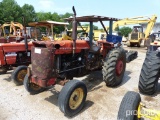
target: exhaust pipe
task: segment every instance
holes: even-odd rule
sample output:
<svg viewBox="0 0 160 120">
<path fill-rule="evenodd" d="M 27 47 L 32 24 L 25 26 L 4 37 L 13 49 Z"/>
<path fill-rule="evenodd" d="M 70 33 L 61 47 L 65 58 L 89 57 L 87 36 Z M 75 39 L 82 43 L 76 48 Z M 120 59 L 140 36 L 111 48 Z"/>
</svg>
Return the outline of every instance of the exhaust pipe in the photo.
<svg viewBox="0 0 160 120">
<path fill-rule="evenodd" d="M 76 12 L 74 6 L 72 8 L 74 14 L 73 15 L 72 29 L 72 33 L 73 45 L 73 56 L 74 56 L 76 48 L 76 44 L 77 34 L 77 25 L 76 16 Z"/>
<path fill-rule="evenodd" d="M 24 29 L 24 40 L 25 44 L 26 54 L 28 51 L 28 44 L 26 32 L 25 20 L 25 16 L 23 14 L 22 16 Z"/>
</svg>

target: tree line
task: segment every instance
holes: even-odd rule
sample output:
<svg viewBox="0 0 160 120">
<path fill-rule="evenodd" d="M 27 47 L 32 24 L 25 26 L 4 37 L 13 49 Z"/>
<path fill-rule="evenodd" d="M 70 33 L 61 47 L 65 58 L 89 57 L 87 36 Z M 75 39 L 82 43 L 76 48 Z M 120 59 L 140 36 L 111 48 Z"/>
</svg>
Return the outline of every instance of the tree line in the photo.
<svg viewBox="0 0 160 120">
<path fill-rule="evenodd" d="M 22 7 L 19 5 L 18 4 L 15 0 L 2 0 L 2 2 L 0 2 L 0 24 L 5 24 L 3 23 L 12 21 L 21 23 L 27 27 L 29 22 L 33 22 L 45 20 L 51 20 L 60 22 L 64 22 L 64 18 L 68 18 L 68 17 L 72 16 L 72 13 L 65 12 L 67 13 L 63 14 L 59 14 L 55 12 L 51 13 L 52 12 L 35 12 L 35 10 L 33 6 L 28 4 L 24 4 Z M 54 27 L 54 31 L 57 33 L 59 33 L 65 28 L 63 27 Z M 23 15 L 25 18 L 25 23 L 23 23 L 23 17 L 22 19 Z M 71 28 L 71 24 L 69 27 Z"/>
<path fill-rule="evenodd" d="M 22 23 L 24 24 L 22 25 L 28 26 L 29 21 L 30 22 L 46 20 L 51 20 L 60 22 L 64 22 L 64 18 L 67 18 L 73 15 L 74 14 L 66 12 L 65 14 L 59 14 L 55 12 L 51 13 L 52 12 L 35 12 L 35 10 L 33 6 L 28 4 L 24 4 L 22 7 L 14 0 L 2 0 L 2 2 L 0 2 L 0 24 L 5 24 L 3 23 L 12 21 Z M 127 27 L 125 27 L 118 30 L 122 33 L 120 34 L 127 36 L 130 31 L 132 30 Z M 54 27 L 54 31 L 55 33 L 59 33 L 64 30 L 64 27 L 62 26 L 58 26 L 60 27 Z M 23 23 L 22 17 L 23 15 L 25 18 L 25 23 Z M 99 28 L 96 26 L 94 26 L 94 29 L 96 30 Z M 68 25 L 69 29 L 71 28 L 71 25 Z M 85 24 L 85 26 L 87 25 L 89 24 Z"/>
</svg>

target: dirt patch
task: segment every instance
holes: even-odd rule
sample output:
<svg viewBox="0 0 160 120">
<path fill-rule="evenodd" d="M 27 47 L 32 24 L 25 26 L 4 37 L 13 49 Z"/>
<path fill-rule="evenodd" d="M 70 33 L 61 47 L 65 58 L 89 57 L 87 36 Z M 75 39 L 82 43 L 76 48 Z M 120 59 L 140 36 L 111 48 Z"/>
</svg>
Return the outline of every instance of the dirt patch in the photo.
<svg viewBox="0 0 160 120">
<path fill-rule="evenodd" d="M 91 119 L 96 120 L 116 120 L 119 107 L 121 101 L 127 91 L 134 91 L 139 92 L 138 88 L 139 76 L 142 64 L 145 58 L 146 52 L 143 48 L 136 48 L 138 47 L 130 48 L 126 48 L 124 49 L 133 50 L 138 50 L 138 58 L 137 58 L 126 65 L 126 69 L 122 84 L 114 88 L 107 87 L 103 79 L 101 71 L 95 71 L 88 75 L 83 77 L 75 78 L 76 79 L 83 81 L 86 85 L 88 89 L 88 93 L 86 102 L 84 107 L 81 112 L 72 118 L 66 117 L 59 109 L 57 102 L 58 95 L 62 87 L 57 85 L 52 88 L 47 90 L 42 93 L 35 95 L 31 95 L 25 90 L 24 86 L 15 86 L 13 82 L 9 78 L 11 72 L 4 75 L 0 75 L 0 81 L 1 79 L 0 88 L 1 93 L 0 96 L 0 120 L 15 120 L 19 119 L 28 120 L 45 120 L 52 119 L 50 120 L 57 119 L 64 120 L 68 119 L 81 120 Z M 160 99 L 160 94 L 155 95 L 157 96 L 152 97 L 148 97 L 141 95 L 143 99 L 142 102 L 146 102 L 149 108 L 157 109 L 160 105 L 159 97 Z"/>
<path fill-rule="evenodd" d="M 154 102 L 155 100 L 155 99 L 149 96 L 145 96 L 144 99 L 146 101 L 150 102 L 150 101 Z"/>
</svg>

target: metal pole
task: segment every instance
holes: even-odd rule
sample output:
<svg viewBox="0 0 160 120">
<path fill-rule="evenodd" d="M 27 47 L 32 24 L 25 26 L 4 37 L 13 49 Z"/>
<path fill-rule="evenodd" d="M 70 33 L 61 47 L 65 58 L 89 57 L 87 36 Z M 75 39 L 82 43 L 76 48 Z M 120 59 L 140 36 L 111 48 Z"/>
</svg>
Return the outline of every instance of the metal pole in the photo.
<svg viewBox="0 0 160 120">
<path fill-rule="evenodd" d="M 53 24 L 51 24 L 51 30 L 53 39 L 51 40 L 54 40 L 53 31 Z"/>
<path fill-rule="evenodd" d="M 109 35 L 112 35 L 112 33 L 113 21 L 111 19 L 109 22 Z"/>
<path fill-rule="evenodd" d="M 28 44 L 26 32 L 25 20 L 25 16 L 23 14 L 22 18 L 23 20 L 24 32 L 24 39 L 25 43 L 26 53 L 28 52 Z"/>
<path fill-rule="evenodd" d="M 108 35 L 108 30 L 107 32 L 106 28 L 103 23 L 102 20 L 99 20 L 101 24 L 107 35 Z"/>
<path fill-rule="evenodd" d="M 90 27 L 89 36 L 89 40 L 90 46 L 92 46 L 93 34 L 93 22 L 90 22 Z"/>
<path fill-rule="evenodd" d="M 76 12 L 74 7 L 74 5 L 72 9 L 74 14 L 73 17 L 72 28 L 72 32 L 73 46 L 73 56 L 74 56 L 76 48 L 76 44 L 77 34 L 77 25 L 76 16 Z"/>
</svg>

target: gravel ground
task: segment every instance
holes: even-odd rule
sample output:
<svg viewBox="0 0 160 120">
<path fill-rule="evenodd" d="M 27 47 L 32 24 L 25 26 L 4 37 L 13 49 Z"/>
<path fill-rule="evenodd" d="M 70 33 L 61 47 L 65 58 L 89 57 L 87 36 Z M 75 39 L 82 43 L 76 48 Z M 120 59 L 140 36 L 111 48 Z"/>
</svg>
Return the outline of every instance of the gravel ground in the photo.
<svg viewBox="0 0 160 120">
<path fill-rule="evenodd" d="M 79 120 L 103 120 L 101 119 L 108 120 L 116 120 L 119 106 L 122 99 L 125 93 L 130 90 L 138 92 L 138 83 L 140 71 L 145 57 L 146 50 L 143 48 L 129 48 L 134 50 L 138 50 L 138 58 L 127 64 L 125 74 L 123 81 L 121 85 L 115 88 L 108 88 L 102 80 L 102 76 L 101 71 L 96 71 L 84 77 L 76 78 L 85 82 L 88 89 L 88 93 L 86 102 L 85 106 L 81 112 L 77 115 L 71 118 L 66 117 L 59 109 L 57 105 L 58 101 L 57 100 L 59 92 L 62 87 L 57 85 L 50 89 L 39 94 L 35 95 L 31 95 L 25 90 L 24 86 L 17 86 L 10 80 L 10 75 L 12 71 L 8 71 L 6 75 L 0 75 L 1 82 L 0 87 L 1 94 L 0 95 L 0 120 L 64 120 L 68 119 Z M 141 95 L 144 103 L 151 108 L 159 110 L 160 103 L 159 98 L 160 98 L 160 94 L 157 94 L 153 96 L 145 96 Z M 160 88 L 157 92 L 160 93 Z"/>
</svg>

